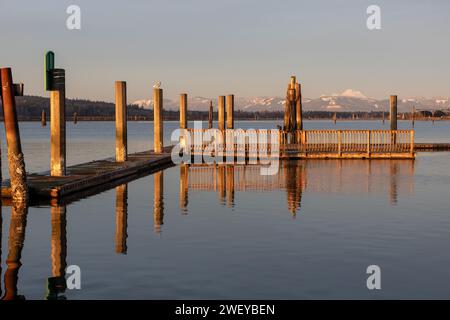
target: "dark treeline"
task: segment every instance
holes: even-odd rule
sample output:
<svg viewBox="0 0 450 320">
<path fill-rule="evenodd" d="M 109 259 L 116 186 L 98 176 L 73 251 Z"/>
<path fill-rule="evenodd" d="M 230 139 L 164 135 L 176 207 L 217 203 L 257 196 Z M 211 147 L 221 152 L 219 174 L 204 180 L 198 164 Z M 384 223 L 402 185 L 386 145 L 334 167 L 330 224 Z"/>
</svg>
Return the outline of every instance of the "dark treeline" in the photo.
<svg viewBox="0 0 450 320">
<path fill-rule="evenodd" d="M 77 113 L 78 120 L 113 120 L 115 115 L 115 107 L 113 103 L 76 99 L 66 99 L 66 114 L 68 119 L 71 119 L 74 113 Z M 16 97 L 16 102 L 19 119 L 23 121 L 36 121 L 41 119 L 42 110 L 45 110 L 48 119 L 49 117 L 49 98 L 34 96 L 25 96 L 23 97 Z M 305 111 L 303 115 L 305 119 L 333 119 L 335 116 L 337 120 L 357 120 L 382 119 L 383 115 L 386 120 L 390 117 L 388 112 L 342 112 L 320 111 Z M 284 118 L 284 112 L 278 111 L 250 112 L 235 110 L 235 120 L 279 120 Z M 153 120 L 153 113 L 151 109 L 147 109 L 134 105 L 129 105 L 128 110 L 129 120 Z M 435 110 L 437 111 L 420 111 L 415 114 L 415 118 L 449 118 L 447 111 Z M 188 111 L 188 120 L 208 120 L 208 111 Z M 164 120 L 179 120 L 179 112 L 174 110 L 164 110 Z M 411 113 L 399 113 L 400 118 L 411 119 Z M 217 119 L 217 112 L 214 112 L 214 119 Z"/>
</svg>

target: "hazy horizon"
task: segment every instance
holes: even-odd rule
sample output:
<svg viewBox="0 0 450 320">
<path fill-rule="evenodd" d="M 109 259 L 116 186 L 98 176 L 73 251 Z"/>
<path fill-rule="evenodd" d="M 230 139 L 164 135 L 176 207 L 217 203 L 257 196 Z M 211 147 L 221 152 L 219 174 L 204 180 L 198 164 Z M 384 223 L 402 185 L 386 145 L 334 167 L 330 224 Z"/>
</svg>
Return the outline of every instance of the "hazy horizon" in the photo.
<svg viewBox="0 0 450 320">
<path fill-rule="evenodd" d="M 450 2 L 441 0 L 431 2 L 411 1 L 324 1 L 239 1 L 216 2 L 203 0 L 161 2 L 153 1 L 134 1 L 130 3 L 115 1 L 31 1 L 17 0 L 13 2 L 2 2 L 0 6 L 0 32 L 3 44 L 0 53 L 0 66 L 12 66 L 14 82 L 24 82 L 26 95 L 48 96 L 43 87 L 43 63 L 45 50 L 53 50 L 56 55 L 56 66 L 67 70 L 67 97 L 113 102 L 114 80 L 127 80 L 129 102 L 151 98 L 153 84 L 160 79 L 166 98 L 176 99 L 179 93 L 186 92 L 191 96 L 212 97 L 232 93 L 239 97 L 283 96 L 290 75 L 296 74 L 303 87 L 303 96 L 311 98 L 339 93 L 349 88 L 360 91 L 371 98 L 386 99 L 391 93 L 402 97 L 427 97 L 450 96 L 447 76 L 450 70 L 450 27 Z M 81 30 L 67 30 L 66 25 L 66 8 L 73 4 L 81 7 Z M 380 5 L 382 29 L 371 31 L 366 28 L 367 7 L 373 4 Z"/>
</svg>

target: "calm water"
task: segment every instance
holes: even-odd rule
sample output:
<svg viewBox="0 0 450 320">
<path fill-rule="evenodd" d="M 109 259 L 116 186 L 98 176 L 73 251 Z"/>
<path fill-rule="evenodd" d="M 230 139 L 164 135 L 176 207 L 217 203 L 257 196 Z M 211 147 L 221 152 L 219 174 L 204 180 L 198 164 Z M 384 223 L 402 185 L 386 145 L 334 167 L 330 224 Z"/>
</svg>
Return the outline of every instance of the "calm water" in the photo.
<svg viewBox="0 0 450 320">
<path fill-rule="evenodd" d="M 258 166 L 210 167 L 174 167 L 66 206 L 29 208 L 26 219 L 11 219 L 11 207 L 2 207 L 0 262 L 2 275 L 0 285 L 2 293 L 23 295 L 27 299 L 42 299 L 55 290 L 55 280 L 68 265 L 78 265 L 82 272 L 82 290 L 67 290 L 62 294 L 69 299 L 196 299 L 245 298 L 268 299 L 339 298 L 450 298 L 450 205 L 450 153 L 421 153 L 415 161 L 359 160 L 299 161 L 283 162 L 278 175 L 266 177 L 260 175 Z M 114 152 L 114 123 L 68 123 L 68 163 L 76 163 L 111 156 Z M 28 171 L 48 170 L 48 127 L 42 129 L 39 123 L 21 123 L 21 132 Z M 416 141 L 450 142 L 450 122 L 417 122 L 416 127 Z M 130 152 L 152 148 L 151 124 L 131 122 L 129 126 Z M 366 289 L 366 267 L 373 264 L 380 265 L 382 272 L 382 290 L 375 292 Z M 338 122 L 338 128 L 380 128 L 381 122 Z M 331 121 L 306 122 L 306 128 L 335 128 Z M 242 122 L 241 127 L 276 127 L 276 122 Z M 177 122 L 166 125 L 166 142 L 170 142 L 169 128 L 176 128 Z M 409 128 L 410 123 L 400 122 L 400 128 Z M 20 269 L 10 261 L 20 261 Z"/>
</svg>

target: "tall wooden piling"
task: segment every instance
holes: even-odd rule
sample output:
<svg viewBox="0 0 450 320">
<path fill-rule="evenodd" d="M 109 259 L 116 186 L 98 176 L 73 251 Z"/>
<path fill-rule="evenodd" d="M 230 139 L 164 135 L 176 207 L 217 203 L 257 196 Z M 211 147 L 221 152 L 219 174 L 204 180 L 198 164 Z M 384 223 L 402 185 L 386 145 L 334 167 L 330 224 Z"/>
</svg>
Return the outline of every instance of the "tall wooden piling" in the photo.
<svg viewBox="0 0 450 320">
<path fill-rule="evenodd" d="M 412 108 L 411 118 L 412 124 L 412 128 L 414 128 L 415 124 L 415 117 L 416 109 L 414 105 Z"/>
<path fill-rule="evenodd" d="M 397 130 L 397 96 L 395 95 L 391 95 L 390 98 L 390 130 Z"/>
<path fill-rule="evenodd" d="M 219 96 L 218 105 L 218 129 L 221 130 L 225 130 L 225 96 Z"/>
<path fill-rule="evenodd" d="M 163 89 L 159 88 L 154 88 L 154 153 L 162 153 L 163 149 Z"/>
<path fill-rule="evenodd" d="M 302 108 L 302 102 L 301 85 L 298 83 L 297 82 L 295 87 L 297 96 L 296 105 L 296 130 L 303 130 Z"/>
<path fill-rule="evenodd" d="M 75 112 L 73 114 L 73 123 L 76 124 L 77 124 L 78 120 L 78 114 L 79 113 Z"/>
<path fill-rule="evenodd" d="M 123 162 L 127 160 L 127 90 L 125 81 L 115 81 L 115 113 L 116 135 L 116 162 Z"/>
<path fill-rule="evenodd" d="M 42 109 L 41 114 L 41 126 L 44 127 L 46 126 L 46 113 L 44 109 Z"/>
<path fill-rule="evenodd" d="M 210 101 L 209 111 L 208 120 L 208 127 L 210 130 L 213 126 L 213 108 L 212 101 Z"/>
<path fill-rule="evenodd" d="M 64 176 L 66 173 L 66 130 L 65 107 L 65 85 L 63 84 L 59 89 L 51 90 L 50 95 L 50 131 L 51 135 L 50 139 L 51 144 L 50 148 L 51 158 L 50 170 L 52 176 Z"/>
<path fill-rule="evenodd" d="M 232 95 L 228 95 L 226 99 L 226 128 L 229 129 L 234 129 L 234 95 L 230 94 Z"/>
<path fill-rule="evenodd" d="M 180 129 L 187 129 L 187 113 L 188 97 L 186 93 L 182 93 L 184 94 L 180 94 Z"/>
<path fill-rule="evenodd" d="M 0 71 L 1 96 L 2 102 L 5 128 L 7 143 L 9 168 L 11 187 L 11 192 L 13 200 L 17 202 L 27 202 L 28 198 L 28 194 L 24 156 L 22 152 L 19 128 L 15 101 L 13 81 L 12 76 L 12 72 L 10 68 L 2 68 Z"/>
</svg>

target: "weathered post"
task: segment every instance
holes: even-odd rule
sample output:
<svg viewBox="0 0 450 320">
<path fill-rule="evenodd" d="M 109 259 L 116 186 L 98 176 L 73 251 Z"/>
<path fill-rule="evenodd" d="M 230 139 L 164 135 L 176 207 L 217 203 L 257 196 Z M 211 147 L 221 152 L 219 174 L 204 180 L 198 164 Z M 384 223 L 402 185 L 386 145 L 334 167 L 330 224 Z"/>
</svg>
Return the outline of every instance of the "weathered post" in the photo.
<svg viewBox="0 0 450 320">
<path fill-rule="evenodd" d="M 42 109 L 41 114 L 41 126 L 44 127 L 46 126 L 46 114 L 45 109 Z"/>
<path fill-rule="evenodd" d="M 73 115 L 73 123 L 76 124 L 77 124 L 78 120 L 78 116 L 77 112 L 74 112 Z"/>
<path fill-rule="evenodd" d="M 230 94 L 232 95 L 228 95 L 226 99 L 226 107 L 227 129 L 234 129 L 234 95 Z"/>
<path fill-rule="evenodd" d="M 154 88 L 154 153 L 163 153 L 163 118 L 162 120 L 163 112 L 163 89 L 159 88 Z"/>
<path fill-rule="evenodd" d="M 184 94 L 180 94 L 180 129 L 187 129 L 187 108 L 188 102 L 187 98 L 188 98 L 187 94 L 183 93 Z"/>
<path fill-rule="evenodd" d="M 296 103 L 296 130 L 303 130 L 302 110 L 302 102 L 301 85 L 298 83 L 296 83 L 296 88 L 295 86 L 297 98 Z M 296 139 L 299 140 L 301 139 Z"/>
<path fill-rule="evenodd" d="M 219 96 L 218 105 L 218 129 L 223 131 L 224 129 L 225 131 L 225 96 Z"/>
<path fill-rule="evenodd" d="M 395 95 L 391 95 L 390 98 L 390 130 L 397 130 L 397 96 Z"/>
<path fill-rule="evenodd" d="M 115 81 L 115 113 L 116 135 L 116 162 L 123 162 L 127 160 L 127 90 L 125 81 Z"/>
<path fill-rule="evenodd" d="M 15 92 L 13 82 L 11 68 L 1 68 L 0 72 L 1 96 L 3 108 L 3 112 L 8 152 L 8 157 L 12 200 L 21 203 L 26 203 L 28 199 L 28 192 L 24 156 L 22 152 L 20 136 L 15 99 Z"/>
<path fill-rule="evenodd" d="M 397 119 L 397 96 L 395 95 L 391 95 L 390 98 L 390 130 L 396 132 L 391 132 L 391 144 L 396 144 Z"/>
<path fill-rule="evenodd" d="M 46 90 L 50 91 L 50 135 L 51 133 L 50 142 L 51 159 L 50 170 L 52 176 L 64 176 L 66 173 L 66 139 L 65 106 L 65 69 L 54 69 L 54 53 L 50 51 L 46 55 Z"/>
<path fill-rule="evenodd" d="M 415 106 L 413 106 L 412 109 L 411 119 L 412 121 L 412 128 L 414 128 L 415 124 L 415 112 L 416 114 Z"/>
<path fill-rule="evenodd" d="M 212 101 L 210 101 L 209 112 L 208 123 L 208 127 L 210 130 L 213 126 L 213 108 Z"/>
</svg>

